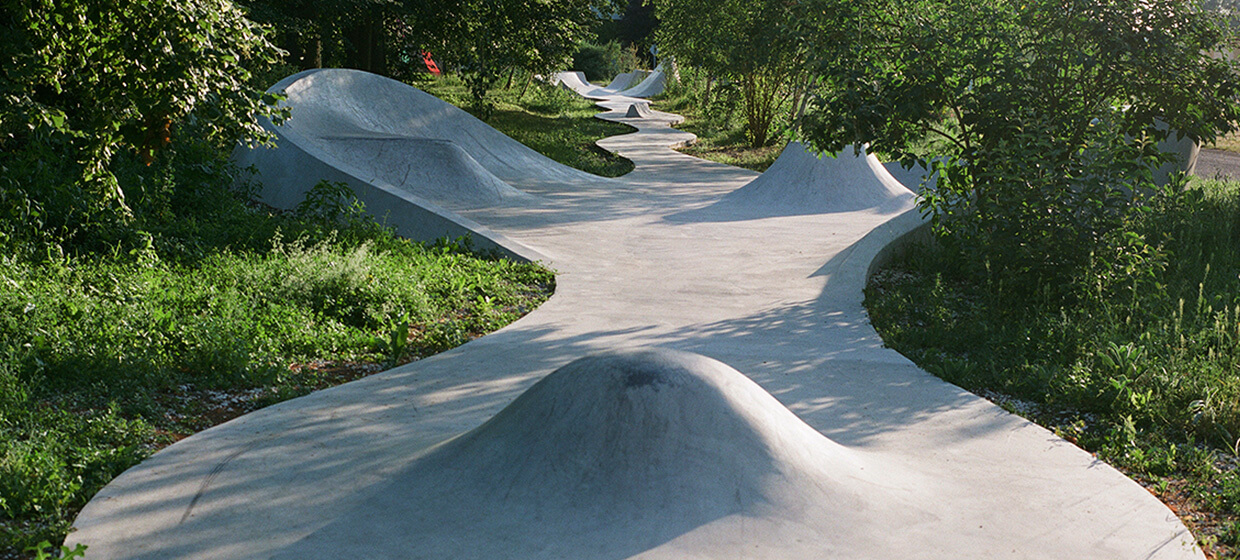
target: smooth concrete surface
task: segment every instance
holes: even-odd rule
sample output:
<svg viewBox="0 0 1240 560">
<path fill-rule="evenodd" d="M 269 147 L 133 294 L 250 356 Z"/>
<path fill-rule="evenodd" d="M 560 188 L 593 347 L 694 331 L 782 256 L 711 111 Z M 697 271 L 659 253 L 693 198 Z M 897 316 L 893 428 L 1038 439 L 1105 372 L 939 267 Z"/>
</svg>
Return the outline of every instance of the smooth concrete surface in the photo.
<svg viewBox="0 0 1240 560">
<path fill-rule="evenodd" d="M 639 83 L 618 93 L 622 96 L 640 98 L 647 98 L 655 96 L 663 92 L 665 87 L 667 78 L 665 74 L 663 63 L 661 63 Z"/>
<path fill-rule="evenodd" d="M 629 118 L 651 118 L 654 114 L 647 103 L 632 103 L 627 110 L 625 116 Z"/>
<path fill-rule="evenodd" d="M 756 181 L 756 174 L 668 150 L 693 138 L 668 126 L 674 116 L 624 117 L 632 99 L 618 96 L 603 102 L 603 118 L 631 124 L 639 130 L 598 143 L 635 161 L 635 170 L 617 181 L 553 170 L 503 173 L 470 147 L 484 134 L 459 127 L 460 139 L 446 136 L 491 173 L 529 196 L 494 205 L 462 204 L 454 213 L 544 257 L 558 273 L 556 294 L 538 309 L 504 329 L 445 353 L 252 413 L 180 441 L 119 476 L 85 507 L 67 544 L 87 543 L 91 558 L 756 558 L 970 558 L 1089 559 L 1204 558 L 1174 514 L 1137 484 L 1064 440 L 920 369 L 883 345 L 867 321 L 861 295 L 869 270 L 884 248 L 923 225 L 912 193 L 900 193 L 862 157 L 836 178 L 842 189 L 878 189 L 878 193 L 838 193 L 843 208 L 819 200 L 811 211 L 792 211 L 786 202 L 760 200 L 762 191 L 794 201 L 799 186 L 831 194 L 830 177 L 813 172 L 769 172 L 743 195 L 728 195 Z M 451 112 L 428 102 L 422 119 L 404 105 L 417 98 L 357 71 L 323 70 L 302 75 L 302 90 L 324 87 L 374 133 L 427 137 L 425 125 Z M 672 369 L 693 377 L 667 393 L 659 382 Z M 816 432 L 807 431 L 766 393 Z M 855 207 L 865 198 L 881 201 L 876 207 Z"/>
</svg>

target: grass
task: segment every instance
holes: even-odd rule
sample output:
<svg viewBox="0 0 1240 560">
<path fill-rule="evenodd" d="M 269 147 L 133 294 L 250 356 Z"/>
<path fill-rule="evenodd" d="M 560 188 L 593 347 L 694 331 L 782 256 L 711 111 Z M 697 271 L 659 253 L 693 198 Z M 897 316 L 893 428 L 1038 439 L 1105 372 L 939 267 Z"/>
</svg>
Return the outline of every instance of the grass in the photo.
<svg viewBox="0 0 1240 560">
<path fill-rule="evenodd" d="M 424 245 L 403 240 L 365 218 L 337 185 L 322 184 L 297 213 L 280 213 L 219 192 L 191 215 L 154 234 L 145 250 L 77 254 L 33 263 L 0 253 L 0 558 L 21 558 L 23 550 L 42 541 L 60 543 L 79 509 L 108 481 L 155 451 L 183 437 L 252 410 L 447 349 L 505 325 L 544 301 L 554 288 L 553 273 L 539 266 L 474 255 L 455 242 Z"/>
<path fill-rule="evenodd" d="M 960 257 L 938 246 L 917 246 L 875 276 L 867 290 L 866 308 L 886 343 L 937 376 L 982 395 L 1049 428 L 1132 476 L 1173 507 L 1194 533 L 1203 549 L 1216 558 L 1240 558 L 1240 315 L 1240 184 L 1198 180 L 1179 202 L 1160 207 L 1140 226 L 1148 239 L 1156 240 L 1167 254 L 1166 266 L 1155 277 L 1097 303 L 1067 308 L 1039 307 L 1019 308 L 996 297 L 983 280 L 962 275 Z"/>
<path fill-rule="evenodd" d="M 632 127 L 593 118 L 600 110 L 592 103 L 571 92 L 534 81 L 522 97 L 523 83 L 518 83 L 509 89 L 502 88 L 492 91 L 490 95 L 495 107 L 491 115 L 483 120 L 491 126 L 540 153 L 560 163 L 604 177 L 618 177 L 631 171 L 634 167 L 631 161 L 600 148 L 594 143 L 603 138 L 633 132 Z M 414 86 L 468 111 L 481 118 L 480 112 L 472 105 L 467 88 L 461 80 L 452 74 L 436 77 L 426 74 L 413 82 Z"/>
</svg>

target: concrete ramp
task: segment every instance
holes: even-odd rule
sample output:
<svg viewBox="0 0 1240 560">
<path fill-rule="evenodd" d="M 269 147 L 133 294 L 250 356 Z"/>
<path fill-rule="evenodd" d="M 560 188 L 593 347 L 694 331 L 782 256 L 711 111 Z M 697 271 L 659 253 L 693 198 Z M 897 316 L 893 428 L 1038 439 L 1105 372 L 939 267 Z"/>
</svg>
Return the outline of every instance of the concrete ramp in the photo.
<svg viewBox="0 0 1240 560">
<path fill-rule="evenodd" d="M 701 209 L 683 212 L 667 218 L 674 222 L 750 220 L 769 217 L 854 212 L 892 213 L 907 210 L 915 199 L 914 193 L 896 180 L 876 157 L 863 151 L 858 155 L 849 147 L 835 157 L 817 155 L 809 151 L 800 143 L 794 142 L 789 144 L 768 170 L 744 186 L 728 194 L 715 204 Z"/>
<path fill-rule="evenodd" d="M 534 197 L 505 183 L 480 164 L 467 152 L 458 145 L 447 140 L 374 135 L 349 136 L 351 135 L 323 137 L 322 149 L 335 160 L 357 170 L 359 178 L 368 183 L 382 183 L 392 185 L 413 194 L 452 208 L 483 208 L 530 201 Z"/>
<path fill-rule="evenodd" d="M 810 427 L 749 378 L 721 362 L 693 353 L 659 349 L 622 351 L 583 357 L 550 373 L 483 425 L 433 449 L 397 475 L 360 507 L 274 556 L 291 559 L 336 550 L 341 557 L 396 558 L 530 559 L 541 558 L 723 558 L 904 557 L 916 547 L 870 529 L 877 525 L 909 527 L 936 519 L 911 501 L 918 493 L 919 479 L 837 444 Z"/>
<path fill-rule="evenodd" d="M 663 92 L 666 82 L 666 78 L 662 63 L 657 67 L 637 85 L 622 91 L 617 95 L 628 97 L 646 98 L 655 96 Z"/>
<path fill-rule="evenodd" d="M 884 162 L 883 165 L 889 174 L 905 187 L 914 192 L 920 192 L 926 189 L 933 190 L 937 183 L 937 174 L 931 170 L 919 165 L 915 165 L 910 168 L 906 168 L 899 162 Z"/>
<path fill-rule="evenodd" d="M 553 74 L 552 83 L 575 92 L 579 92 L 598 87 L 589 83 L 583 72 L 579 71 L 566 71 Z"/>
<path fill-rule="evenodd" d="M 614 92 L 621 91 L 628 88 L 644 79 L 646 73 L 636 69 L 635 71 L 618 74 L 604 89 Z"/>
<path fill-rule="evenodd" d="M 654 112 L 650 108 L 648 103 L 631 103 L 625 113 L 625 118 L 650 118 L 654 116 Z"/>
</svg>

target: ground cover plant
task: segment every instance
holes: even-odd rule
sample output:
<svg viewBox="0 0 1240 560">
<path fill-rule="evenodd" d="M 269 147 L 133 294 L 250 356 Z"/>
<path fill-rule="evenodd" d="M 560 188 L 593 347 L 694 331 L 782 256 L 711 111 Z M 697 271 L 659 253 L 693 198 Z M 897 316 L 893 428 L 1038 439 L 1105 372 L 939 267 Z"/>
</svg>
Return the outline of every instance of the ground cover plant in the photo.
<svg viewBox="0 0 1240 560">
<path fill-rule="evenodd" d="M 532 76 L 523 76 L 491 91 L 489 95 L 492 105 L 488 115 L 478 109 L 467 85 L 458 77 L 452 74 L 436 76 L 426 73 L 410 81 L 414 86 L 470 112 L 498 130 L 546 156 L 565 165 L 605 177 L 618 177 L 634 169 L 632 161 L 598 148 L 595 142 L 603 138 L 632 132 L 630 127 L 593 118 L 600 110 L 591 102 L 563 89 L 535 81 Z"/>
<path fill-rule="evenodd" d="M 1190 527 L 1204 549 L 1216 558 L 1240 558 L 1240 331 L 1240 183 L 1196 180 L 1193 188 L 1144 214 L 1133 229 L 1151 241 L 1163 264 L 1157 272 L 1103 298 L 1084 300 L 1065 306 L 1048 296 L 1017 302 L 990 277 L 968 273 L 967 254 L 941 245 L 917 245 L 872 279 L 865 303 L 873 323 L 887 344 L 935 375 L 993 400 L 1048 427 L 1137 479 L 1172 507 Z"/>
</svg>

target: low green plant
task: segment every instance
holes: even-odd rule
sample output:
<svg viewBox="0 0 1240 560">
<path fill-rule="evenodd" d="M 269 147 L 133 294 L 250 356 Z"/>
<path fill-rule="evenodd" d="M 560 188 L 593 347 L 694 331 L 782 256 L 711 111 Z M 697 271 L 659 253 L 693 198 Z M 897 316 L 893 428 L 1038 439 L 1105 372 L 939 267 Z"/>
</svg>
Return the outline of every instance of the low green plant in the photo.
<svg viewBox="0 0 1240 560">
<path fill-rule="evenodd" d="M 1198 180 L 1180 196 L 1165 198 L 1134 222 L 1131 228 L 1162 256 L 1165 264 L 1137 281 L 1066 305 L 1052 297 L 1014 303 L 988 277 L 965 265 L 967 254 L 941 244 L 913 248 L 891 268 L 878 272 L 867 291 L 867 310 L 887 345 L 906 355 L 930 372 L 970 390 L 1025 401 L 1033 418 L 1169 496 L 1184 494 L 1183 510 L 1201 510 L 1211 515 L 1184 517 L 1203 545 L 1222 558 L 1239 554 L 1234 527 L 1240 520 L 1240 464 L 1236 461 L 1240 434 L 1240 184 Z M 1110 274 L 1112 264 L 1098 259 L 1091 264 L 1109 268 L 1096 274 Z"/>
<path fill-rule="evenodd" d="M 49 560 L 55 558 L 62 560 L 68 560 L 74 558 L 85 558 L 85 552 L 88 547 L 80 543 L 71 549 L 66 546 L 61 546 L 58 552 L 48 553 L 49 549 L 55 550 L 50 543 L 46 541 L 42 541 L 38 545 L 25 549 L 25 552 L 34 553 L 33 560 Z"/>
</svg>

